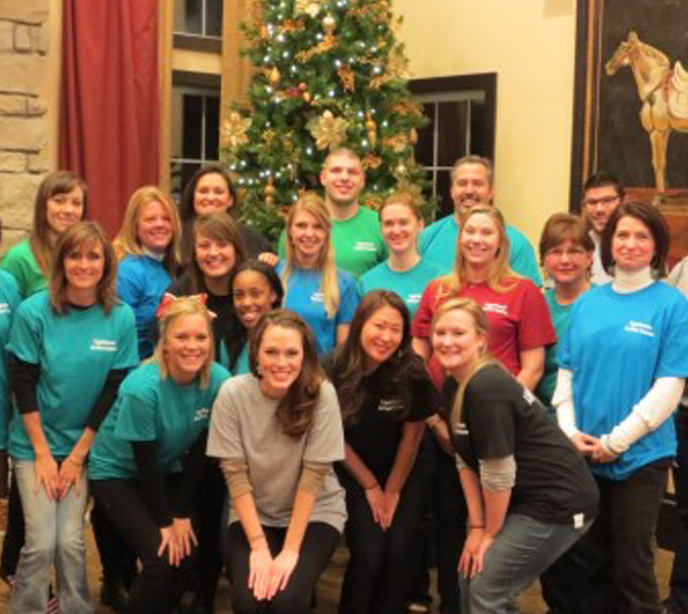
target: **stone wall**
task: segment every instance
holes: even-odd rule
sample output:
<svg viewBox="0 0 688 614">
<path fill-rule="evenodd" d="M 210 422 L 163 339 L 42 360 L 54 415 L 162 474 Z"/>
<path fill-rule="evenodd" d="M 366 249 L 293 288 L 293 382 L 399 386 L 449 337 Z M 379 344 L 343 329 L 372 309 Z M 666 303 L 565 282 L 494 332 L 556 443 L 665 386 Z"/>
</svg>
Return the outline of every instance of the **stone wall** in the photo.
<svg viewBox="0 0 688 614">
<path fill-rule="evenodd" d="M 1 0 L 0 5 L 0 216 L 3 226 L 2 251 L 25 235 L 32 222 L 34 196 L 38 185 L 49 169 L 47 150 L 48 140 L 48 126 L 46 96 L 48 63 L 48 20 L 50 0 Z"/>
</svg>

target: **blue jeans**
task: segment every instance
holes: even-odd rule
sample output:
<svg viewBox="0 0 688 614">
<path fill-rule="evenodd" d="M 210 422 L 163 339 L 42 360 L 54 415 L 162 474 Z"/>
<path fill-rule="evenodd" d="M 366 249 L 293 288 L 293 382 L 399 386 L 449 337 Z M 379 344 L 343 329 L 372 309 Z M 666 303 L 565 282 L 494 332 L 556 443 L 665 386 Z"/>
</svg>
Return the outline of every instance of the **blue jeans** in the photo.
<svg viewBox="0 0 688 614">
<path fill-rule="evenodd" d="M 43 487 L 34 492 L 35 477 L 33 461 L 15 461 L 15 471 L 25 517 L 26 528 L 25 543 L 21 552 L 10 603 L 10 614 L 44 614 L 47 606 L 50 567 L 54 564 L 56 568 L 60 611 L 66 614 L 91 614 L 94 610 L 88 595 L 84 539 L 84 515 L 88 494 L 88 485 L 86 471 L 82 475 L 79 495 L 71 488 L 62 501 L 49 501 Z"/>
<path fill-rule="evenodd" d="M 462 608 L 462 614 L 518 614 L 517 597 L 534 581 L 562 554 L 584 535 L 591 525 L 593 520 L 588 520 L 581 529 L 575 529 L 570 525 L 547 524 L 520 514 L 509 514 L 501 530 L 485 555 L 482 572 L 469 581 L 460 576 Z"/>
</svg>

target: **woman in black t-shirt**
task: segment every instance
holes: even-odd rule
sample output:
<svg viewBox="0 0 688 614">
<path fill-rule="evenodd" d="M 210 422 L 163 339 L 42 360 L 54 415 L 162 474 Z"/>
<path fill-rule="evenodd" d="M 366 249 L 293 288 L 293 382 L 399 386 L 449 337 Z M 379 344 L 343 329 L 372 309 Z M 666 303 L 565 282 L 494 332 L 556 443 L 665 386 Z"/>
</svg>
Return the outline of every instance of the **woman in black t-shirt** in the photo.
<svg viewBox="0 0 688 614">
<path fill-rule="evenodd" d="M 345 460 L 339 474 L 347 495 L 348 521 L 346 531 L 351 556 L 345 575 L 339 610 L 340 614 L 400 614 L 405 611 L 406 584 L 415 534 L 422 513 L 423 481 L 416 458 L 424 427 L 424 419 L 436 411 L 438 402 L 433 386 L 420 359 L 410 347 L 410 317 L 404 302 L 393 292 L 379 290 L 368 293 L 358 306 L 346 342 L 337 348 L 325 367 L 337 390 L 344 423 L 345 443 Z"/>
<path fill-rule="evenodd" d="M 453 299 L 440 306 L 433 319 L 432 332 L 433 350 L 443 368 L 459 385 L 448 422 L 469 514 L 469 531 L 459 564 L 459 570 L 468 583 L 461 596 L 465 603 L 462 612 L 473 614 L 506 614 L 517 610 L 515 601 L 520 593 L 586 532 L 597 510 L 597 489 L 583 458 L 549 417 L 537 399 L 487 354 L 487 320 L 483 309 L 470 299 Z"/>
</svg>

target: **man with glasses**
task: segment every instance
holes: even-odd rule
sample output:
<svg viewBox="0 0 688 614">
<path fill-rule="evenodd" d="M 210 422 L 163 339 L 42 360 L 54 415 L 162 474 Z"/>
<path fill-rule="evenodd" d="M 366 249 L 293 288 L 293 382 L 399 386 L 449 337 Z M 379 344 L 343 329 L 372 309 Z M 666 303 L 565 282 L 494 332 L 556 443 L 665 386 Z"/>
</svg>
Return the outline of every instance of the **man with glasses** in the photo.
<svg viewBox="0 0 688 614">
<path fill-rule="evenodd" d="M 584 184 L 583 211 L 590 235 L 595 244 L 595 249 L 591 274 L 593 283 L 600 284 L 610 282 L 611 278 L 602 267 L 600 255 L 600 246 L 602 233 L 614 209 L 624 200 L 624 189 L 618 178 L 613 175 L 605 173 L 598 173 L 590 176 Z"/>
</svg>

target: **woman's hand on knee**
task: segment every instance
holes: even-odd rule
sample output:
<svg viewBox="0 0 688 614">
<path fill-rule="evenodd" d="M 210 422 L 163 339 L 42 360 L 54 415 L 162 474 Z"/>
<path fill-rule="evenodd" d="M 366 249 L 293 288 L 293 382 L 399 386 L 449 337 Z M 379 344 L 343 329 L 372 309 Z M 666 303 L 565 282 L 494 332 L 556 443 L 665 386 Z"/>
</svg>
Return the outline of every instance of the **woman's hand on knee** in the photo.
<svg viewBox="0 0 688 614">
<path fill-rule="evenodd" d="M 59 499 L 61 500 L 66 497 L 71 487 L 74 487 L 75 493 L 78 497 L 80 493 L 82 473 L 83 473 L 83 464 L 68 456 L 62 463 L 58 471 L 59 481 Z"/>
<path fill-rule="evenodd" d="M 190 555 L 193 547 L 198 545 L 198 541 L 193 529 L 193 528 L 190 518 L 174 518 L 172 527 L 176 542 L 179 548 L 180 560 Z"/>
<path fill-rule="evenodd" d="M 48 500 L 53 501 L 59 500 L 60 490 L 60 483 L 58 465 L 50 453 L 43 455 L 37 455 L 34 464 L 35 479 L 34 488 L 34 494 L 37 494 L 42 486 L 45 490 Z"/>
<path fill-rule="evenodd" d="M 285 589 L 293 572 L 298 562 L 299 554 L 293 550 L 288 548 L 284 548 L 277 557 L 273 560 L 270 571 L 270 578 L 267 599 L 272 599 L 277 592 Z"/>
<path fill-rule="evenodd" d="M 459 562 L 459 572 L 466 578 L 471 578 L 478 573 L 476 569 L 476 560 L 484 535 L 484 528 L 471 528 L 465 541 Z"/>
<path fill-rule="evenodd" d="M 266 542 L 264 544 L 252 549 L 249 558 L 249 576 L 248 587 L 253 593 L 254 597 L 258 600 L 262 600 L 267 599 L 270 577 L 270 573 L 273 560 L 269 549 Z"/>
<path fill-rule="evenodd" d="M 158 551 L 158 557 L 164 557 L 167 550 L 168 561 L 171 566 L 178 567 L 181 561 L 180 548 L 172 525 L 160 528 L 161 542 Z"/>
</svg>

